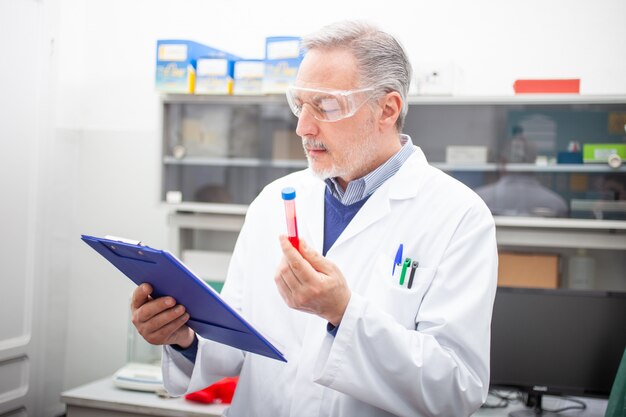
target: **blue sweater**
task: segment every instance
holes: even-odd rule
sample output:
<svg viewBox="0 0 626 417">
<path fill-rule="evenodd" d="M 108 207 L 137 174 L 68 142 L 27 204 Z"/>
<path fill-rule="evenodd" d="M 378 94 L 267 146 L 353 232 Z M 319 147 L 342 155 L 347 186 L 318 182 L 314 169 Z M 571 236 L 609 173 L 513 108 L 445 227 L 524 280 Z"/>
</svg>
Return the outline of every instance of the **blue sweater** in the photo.
<svg viewBox="0 0 626 417">
<path fill-rule="evenodd" d="M 332 194 L 328 186 L 325 191 L 324 222 L 324 232 L 323 253 L 324 257 L 337 239 L 353 218 L 369 198 L 368 196 L 350 205 L 344 205 L 336 198 Z"/>
</svg>

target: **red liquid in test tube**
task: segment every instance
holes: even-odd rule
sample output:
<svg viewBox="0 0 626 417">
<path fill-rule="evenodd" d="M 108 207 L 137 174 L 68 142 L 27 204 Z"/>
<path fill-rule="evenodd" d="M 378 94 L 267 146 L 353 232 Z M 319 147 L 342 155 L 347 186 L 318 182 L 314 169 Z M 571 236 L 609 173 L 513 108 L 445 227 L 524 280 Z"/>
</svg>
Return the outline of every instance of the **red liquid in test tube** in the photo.
<svg viewBox="0 0 626 417">
<path fill-rule="evenodd" d="M 288 238 L 292 245 L 296 250 L 299 250 L 299 242 L 297 226 L 297 219 L 296 215 L 295 202 L 296 192 L 293 187 L 287 187 L 282 190 L 282 196 L 284 203 Z"/>
</svg>

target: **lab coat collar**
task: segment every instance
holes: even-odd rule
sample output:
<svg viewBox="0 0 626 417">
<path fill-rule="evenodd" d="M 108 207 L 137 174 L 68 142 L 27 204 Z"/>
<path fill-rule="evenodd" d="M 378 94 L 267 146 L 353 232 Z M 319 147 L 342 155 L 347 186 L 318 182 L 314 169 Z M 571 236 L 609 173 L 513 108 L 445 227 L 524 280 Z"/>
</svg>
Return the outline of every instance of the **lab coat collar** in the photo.
<svg viewBox="0 0 626 417">
<path fill-rule="evenodd" d="M 302 198 L 298 197 L 298 201 L 305 204 L 298 204 L 297 210 L 298 214 L 298 225 L 301 230 L 300 236 L 308 236 L 309 240 L 307 241 L 317 252 L 322 253 L 323 249 L 324 213 L 324 194 L 326 186 L 325 182 L 317 177 L 309 168 L 307 171 L 308 175 L 303 188 Z"/>
<path fill-rule="evenodd" d="M 387 181 L 389 187 L 387 197 L 393 200 L 401 200 L 415 197 L 426 179 L 426 171 L 429 166 L 426 158 L 420 147 L 414 146 L 415 150 L 409 159 L 405 162 L 397 173 Z"/>
<path fill-rule="evenodd" d="M 428 164 L 424 154 L 419 147 L 415 147 L 415 151 L 395 175 L 390 178 L 376 190 L 333 244 L 333 248 L 340 245 L 361 232 L 368 227 L 383 218 L 391 212 L 391 200 L 401 200 L 415 197 L 423 183 Z M 319 237 L 323 243 L 323 218 L 324 214 L 323 195 L 319 195 L 317 199 L 322 203 L 315 209 L 321 211 L 320 224 L 315 226 L 321 229 Z M 320 193 L 324 192 L 323 188 Z"/>
</svg>

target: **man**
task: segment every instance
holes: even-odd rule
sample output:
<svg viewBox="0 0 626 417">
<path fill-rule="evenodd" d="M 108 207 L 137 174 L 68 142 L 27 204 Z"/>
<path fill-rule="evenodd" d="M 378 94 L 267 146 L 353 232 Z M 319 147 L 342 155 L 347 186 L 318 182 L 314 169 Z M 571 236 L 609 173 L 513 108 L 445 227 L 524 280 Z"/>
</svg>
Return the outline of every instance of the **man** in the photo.
<svg viewBox="0 0 626 417">
<path fill-rule="evenodd" d="M 487 207 L 470 189 L 431 166 L 408 136 L 400 134 L 406 112 L 411 69 L 405 52 L 393 37 L 364 23 L 348 22 L 331 25 L 302 40 L 307 52 L 300 67 L 295 85 L 287 93 L 290 106 L 299 119 L 296 132 L 301 136 L 310 167 L 269 184 L 251 204 L 232 257 L 222 296 L 276 345 L 288 358 L 287 364 L 200 338 L 184 324 L 188 315 L 169 297 L 151 300 L 149 285 L 139 286 L 132 299 L 133 323 L 150 343 L 165 344 L 163 366 L 166 388 L 175 395 L 203 388 L 224 376 L 239 375 L 239 384 L 228 416 L 468 416 L 484 402 L 488 389 L 491 310 L 495 294 L 497 259 L 494 223 Z M 285 223 L 281 190 L 287 186 L 295 187 L 300 235 L 299 252 L 284 237 Z M 407 267 L 395 263 L 409 258 Z"/>
<path fill-rule="evenodd" d="M 483 200 L 494 215 L 517 216 L 567 217 L 569 213 L 567 202 L 557 193 L 543 185 L 532 172 L 507 172 L 507 163 L 528 164 L 535 164 L 536 150 L 534 144 L 525 137 L 521 126 L 514 126 L 512 138 L 506 146 L 501 156 L 502 168 L 500 172 L 501 177 L 495 182 L 479 187 L 474 190 Z"/>
</svg>

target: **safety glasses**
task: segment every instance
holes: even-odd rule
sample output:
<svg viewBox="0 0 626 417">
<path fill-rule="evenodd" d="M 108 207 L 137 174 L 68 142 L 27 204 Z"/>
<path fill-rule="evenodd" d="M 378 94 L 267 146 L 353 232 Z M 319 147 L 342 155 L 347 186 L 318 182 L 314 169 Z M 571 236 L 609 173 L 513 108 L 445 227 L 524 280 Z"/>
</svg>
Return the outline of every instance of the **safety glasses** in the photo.
<svg viewBox="0 0 626 417">
<path fill-rule="evenodd" d="M 319 89 L 289 86 L 286 93 L 288 103 L 294 115 L 300 118 L 304 105 L 307 104 L 307 108 L 316 120 L 326 122 L 335 122 L 353 116 L 363 104 L 369 100 L 374 94 L 374 88 L 368 88 L 353 90 L 343 90 Z"/>
</svg>

